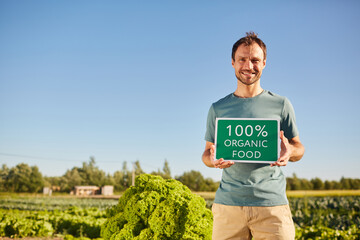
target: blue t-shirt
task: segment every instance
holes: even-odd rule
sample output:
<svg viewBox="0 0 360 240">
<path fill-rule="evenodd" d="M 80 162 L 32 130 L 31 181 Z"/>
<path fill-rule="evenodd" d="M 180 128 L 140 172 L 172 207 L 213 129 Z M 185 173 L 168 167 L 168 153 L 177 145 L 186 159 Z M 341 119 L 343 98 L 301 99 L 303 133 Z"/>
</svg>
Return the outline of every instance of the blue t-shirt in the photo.
<svg viewBox="0 0 360 240">
<path fill-rule="evenodd" d="M 232 166 L 223 170 L 222 177 L 214 202 L 220 204 L 236 206 L 275 206 L 289 204 L 286 195 L 286 179 L 279 166 L 270 167 L 270 164 L 252 163 L 241 163 L 237 162 Z M 260 94 L 251 98 L 238 98 L 234 94 L 230 94 L 216 102 L 212 104 L 208 113 L 207 126 L 205 140 L 214 143 L 215 141 L 215 126 L 216 118 L 274 118 L 280 120 L 280 129 L 284 131 L 284 135 L 289 139 L 298 136 L 294 111 L 292 106 L 288 99 L 265 90 Z"/>
</svg>

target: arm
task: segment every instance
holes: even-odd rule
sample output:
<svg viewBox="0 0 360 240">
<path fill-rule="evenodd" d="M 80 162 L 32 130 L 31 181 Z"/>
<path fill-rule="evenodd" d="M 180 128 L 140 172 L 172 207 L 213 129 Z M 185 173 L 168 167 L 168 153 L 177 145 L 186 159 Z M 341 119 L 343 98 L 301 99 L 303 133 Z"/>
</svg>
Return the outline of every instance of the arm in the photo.
<svg viewBox="0 0 360 240">
<path fill-rule="evenodd" d="M 211 142 L 206 142 L 205 150 L 202 156 L 202 160 L 206 166 L 213 168 L 221 168 L 219 169 L 227 168 L 233 165 L 235 163 L 232 161 L 226 161 L 222 158 L 217 160 L 214 159 L 215 145 Z"/>
<path fill-rule="evenodd" d="M 287 139 L 284 135 L 283 131 L 280 132 L 281 146 L 280 156 L 279 158 L 276 162 L 271 164 L 271 166 L 286 166 L 288 162 L 288 161 L 295 162 L 300 160 L 304 154 L 305 150 L 305 149 L 301 142 L 299 137 L 298 136 L 291 139 Z"/>
</svg>

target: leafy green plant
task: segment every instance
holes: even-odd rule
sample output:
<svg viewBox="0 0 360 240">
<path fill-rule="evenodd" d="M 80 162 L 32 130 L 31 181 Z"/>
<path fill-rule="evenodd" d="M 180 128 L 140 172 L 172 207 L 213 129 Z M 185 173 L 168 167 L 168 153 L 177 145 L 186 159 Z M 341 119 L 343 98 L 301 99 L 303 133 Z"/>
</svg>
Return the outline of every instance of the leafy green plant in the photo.
<svg viewBox="0 0 360 240">
<path fill-rule="evenodd" d="M 136 178 L 135 186 L 128 189 L 120 199 L 118 204 L 107 211 L 108 219 L 102 228 L 102 237 L 106 239 L 136 239 L 140 240 L 157 239 L 169 239 L 173 240 L 180 239 L 211 239 L 212 225 L 212 214 L 210 210 L 206 208 L 206 204 L 203 198 L 191 192 L 190 189 L 177 180 L 172 179 L 166 180 L 159 176 L 155 176 L 147 174 L 143 174 Z"/>
</svg>

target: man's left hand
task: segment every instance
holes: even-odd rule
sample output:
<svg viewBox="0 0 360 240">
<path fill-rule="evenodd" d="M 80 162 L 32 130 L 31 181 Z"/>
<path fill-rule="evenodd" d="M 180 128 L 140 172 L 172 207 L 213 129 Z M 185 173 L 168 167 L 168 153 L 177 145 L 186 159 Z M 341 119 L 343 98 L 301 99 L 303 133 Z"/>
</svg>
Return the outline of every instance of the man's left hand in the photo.
<svg viewBox="0 0 360 240">
<path fill-rule="evenodd" d="M 271 166 L 286 166 L 291 156 L 292 152 L 292 147 L 288 139 L 284 136 L 284 132 L 282 131 L 280 131 L 281 147 L 280 156 L 278 160 L 270 165 Z"/>
</svg>

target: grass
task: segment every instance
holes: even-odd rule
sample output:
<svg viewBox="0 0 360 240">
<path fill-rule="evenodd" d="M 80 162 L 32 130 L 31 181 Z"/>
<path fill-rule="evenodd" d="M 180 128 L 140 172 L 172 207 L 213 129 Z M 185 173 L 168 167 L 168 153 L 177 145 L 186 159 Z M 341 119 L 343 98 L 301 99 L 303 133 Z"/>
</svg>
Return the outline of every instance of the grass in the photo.
<svg viewBox="0 0 360 240">
<path fill-rule="evenodd" d="M 340 196 L 360 196 L 360 190 L 295 190 L 291 191 L 287 191 L 287 196 L 290 197 L 313 197 Z"/>
</svg>

